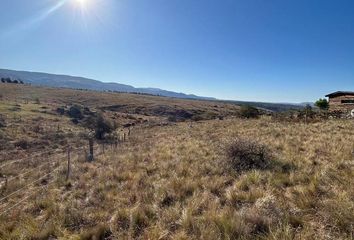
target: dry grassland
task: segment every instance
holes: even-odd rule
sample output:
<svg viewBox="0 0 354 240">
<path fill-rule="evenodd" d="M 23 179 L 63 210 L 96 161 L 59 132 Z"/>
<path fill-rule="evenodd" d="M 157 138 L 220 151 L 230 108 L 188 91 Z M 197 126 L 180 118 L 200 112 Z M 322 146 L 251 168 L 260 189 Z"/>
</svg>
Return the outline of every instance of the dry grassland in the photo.
<svg viewBox="0 0 354 240">
<path fill-rule="evenodd" d="M 93 163 L 86 163 L 79 160 L 75 161 L 75 169 L 70 180 L 66 182 L 62 174 L 57 174 L 54 182 L 43 188 L 22 206 L 10 214 L 0 218 L 1 224 L 0 233 L 3 239 L 46 239 L 50 235 L 65 239 L 91 239 L 91 235 L 109 236 L 114 239 L 298 239 L 349 239 L 353 238 L 354 206 L 354 179 L 353 158 L 354 140 L 353 136 L 354 126 L 352 121 L 330 121 L 307 125 L 299 124 L 288 124 L 271 122 L 267 119 L 255 120 L 235 120 L 215 121 L 196 124 L 182 123 L 175 126 L 136 129 L 129 141 L 119 146 L 118 150 L 108 150 Z M 233 171 L 225 161 L 223 149 L 229 139 L 235 136 L 255 139 L 265 144 L 273 151 L 272 165 L 269 169 L 240 172 Z"/>
<path fill-rule="evenodd" d="M 185 122 L 163 126 L 147 123 L 134 127 L 128 141 L 119 144 L 117 149 L 106 146 L 105 153 L 98 155 L 93 163 L 84 162 L 84 150 L 72 151 L 72 175 L 66 180 L 66 154 L 62 153 L 2 168 L 9 175 L 35 169 L 32 173 L 22 175 L 9 182 L 6 188 L 1 188 L 0 199 L 0 239 L 207 239 L 354 239 L 354 122 L 350 120 L 331 120 L 308 124 L 277 122 L 267 117 L 254 120 L 231 118 L 198 122 Z M 272 153 L 268 168 L 242 171 L 231 168 L 226 153 L 230 141 L 236 137 L 261 143 Z M 67 134 L 66 128 L 71 128 L 72 132 L 81 132 L 80 126 L 74 126 L 66 117 L 55 116 L 65 127 L 63 133 Z M 26 189 L 5 199 L 1 199 L 22 188 Z M 34 112 L 23 110 L 36 105 L 22 105 L 22 112 Z M 12 136 L 6 128 L 0 131 L 5 136 Z M 49 96 L 41 105 L 50 106 Z M 38 169 L 41 163 L 51 163 Z M 69 141 L 71 135 L 62 135 Z M 29 186 L 36 178 L 41 180 Z"/>
</svg>

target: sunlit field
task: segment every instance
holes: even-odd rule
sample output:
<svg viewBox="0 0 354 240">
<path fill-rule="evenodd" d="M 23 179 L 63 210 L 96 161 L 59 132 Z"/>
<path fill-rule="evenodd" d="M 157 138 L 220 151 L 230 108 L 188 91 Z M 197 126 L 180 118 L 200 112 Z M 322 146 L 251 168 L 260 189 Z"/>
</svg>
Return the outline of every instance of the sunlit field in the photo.
<svg viewBox="0 0 354 240">
<path fill-rule="evenodd" d="M 354 234 L 354 170 L 354 122 L 350 120 L 325 120 L 307 124 L 275 121 L 269 115 L 256 119 L 241 119 L 231 114 L 224 119 L 178 122 L 170 122 L 159 116 L 145 116 L 144 121 L 131 128 L 131 134 L 116 146 L 106 143 L 95 142 L 95 161 L 86 162 L 87 142 L 81 135 L 85 130 L 82 126 L 73 124 L 67 116 L 61 116 L 52 111 L 61 98 L 48 94 L 36 95 L 36 88 L 28 88 L 29 96 L 20 99 L 21 94 L 6 94 L 11 90 L 1 91 L 0 110 L 7 126 L 0 128 L 1 137 L 8 140 L 2 142 L 0 238 L 5 239 L 352 239 Z M 251 167 L 246 170 L 234 169 L 226 152 L 234 138 L 255 142 L 266 148 L 269 155 L 268 164 L 265 168 Z M 61 90 L 75 99 L 79 95 L 93 97 L 96 93 Z M 67 145 L 71 146 L 71 171 L 67 177 Z M 105 112 L 112 121 L 128 121 L 125 117 L 114 119 L 114 112 Z M 138 100 L 149 96 L 131 96 L 131 104 Z M 19 140 L 27 140 L 28 146 L 23 150 Z M 33 143 L 30 137 L 32 133 L 34 139 L 47 139 Z M 40 130 L 29 127 L 40 122 Z M 161 101 L 174 101 L 162 97 Z M 128 130 L 119 128 L 118 133 Z M 201 107 L 195 102 L 196 109 Z M 43 152 L 40 156 L 30 158 Z"/>
<path fill-rule="evenodd" d="M 0 240 L 354 240 L 354 13 L 354 1 L 308 0 L 287 1 L 271 0 L 207 0 L 0 0 Z"/>
</svg>

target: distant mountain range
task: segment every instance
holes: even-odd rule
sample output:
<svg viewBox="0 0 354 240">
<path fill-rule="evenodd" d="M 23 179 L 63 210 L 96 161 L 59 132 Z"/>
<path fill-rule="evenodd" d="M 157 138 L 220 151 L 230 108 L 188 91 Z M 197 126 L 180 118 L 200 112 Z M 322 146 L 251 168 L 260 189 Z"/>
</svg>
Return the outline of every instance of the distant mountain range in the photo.
<svg viewBox="0 0 354 240">
<path fill-rule="evenodd" d="M 186 99 L 209 100 L 217 100 L 216 98 L 197 96 L 197 95 L 181 93 L 154 88 L 138 88 L 128 85 L 117 83 L 107 83 L 96 80 L 81 77 L 73 76 L 52 74 L 36 72 L 19 71 L 4 69 L 0 69 L 0 78 L 8 78 L 21 80 L 25 83 L 40 86 L 56 87 L 65 88 L 80 89 L 100 91 L 109 91 L 133 93 L 147 94 L 161 96 Z M 255 102 L 233 101 L 225 101 L 219 100 L 218 101 L 233 103 L 239 105 L 249 105 L 277 112 L 280 111 L 284 111 L 292 109 L 302 109 L 307 104 L 313 105 L 309 103 L 292 104 L 288 103 L 275 103 Z"/>
<path fill-rule="evenodd" d="M 36 72 L 21 71 L 17 71 L 5 69 L 0 69 L 0 77 L 8 77 L 12 79 L 16 79 L 21 80 L 25 83 L 41 86 L 58 87 L 64 88 L 83 89 L 101 91 L 114 91 L 119 92 L 138 93 L 156 95 L 160 96 L 180 98 L 189 99 L 212 100 L 217 100 L 214 98 L 197 96 L 192 94 L 187 94 L 164 90 L 156 88 L 136 88 L 132 86 L 118 83 L 107 83 L 96 80 L 80 77 L 73 76 L 52 74 Z"/>
</svg>

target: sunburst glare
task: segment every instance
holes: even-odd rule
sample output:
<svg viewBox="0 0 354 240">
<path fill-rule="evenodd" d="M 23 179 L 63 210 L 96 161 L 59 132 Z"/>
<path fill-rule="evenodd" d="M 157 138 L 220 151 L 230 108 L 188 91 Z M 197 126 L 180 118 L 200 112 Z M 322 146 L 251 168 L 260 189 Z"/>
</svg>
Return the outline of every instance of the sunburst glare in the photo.
<svg viewBox="0 0 354 240">
<path fill-rule="evenodd" d="M 77 5 L 82 8 L 86 8 L 90 6 L 88 5 L 90 5 L 92 1 L 88 0 L 74 0 Z"/>
</svg>

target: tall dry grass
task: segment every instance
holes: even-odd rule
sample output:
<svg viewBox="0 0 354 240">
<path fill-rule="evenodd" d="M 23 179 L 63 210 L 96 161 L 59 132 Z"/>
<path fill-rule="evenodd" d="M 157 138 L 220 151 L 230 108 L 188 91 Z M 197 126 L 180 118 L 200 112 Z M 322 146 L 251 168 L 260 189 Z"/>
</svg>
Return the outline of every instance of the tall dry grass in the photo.
<svg viewBox="0 0 354 240">
<path fill-rule="evenodd" d="M 70 181 L 66 182 L 62 174 L 55 183 L 42 190 L 22 206 L 8 215 L 0 217 L 0 239 L 47 239 L 52 236 L 61 239 L 265 239 L 352 239 L 354 234 L 354 155 L 354 121 L 336 120 L 307 124 L 274 122 L 269 119 L 263 119 L 247 120 L 234 119 L 222 121 L 211 121 L 193 124 L 183 123 L 171 126 L 135 129 L 129 141 L 119 146 L 117 151 L 108 150 L 93 163 L 77 161 Z M 248 138 L 267 146 L 272 152 L 272 167 L 239 171 L 229 167 L 224 149 L 225 144 L 234 137 Z"/>
</svg>

